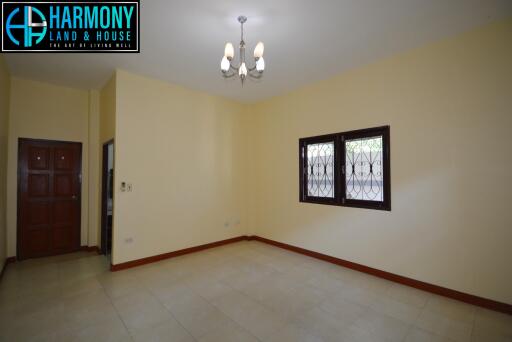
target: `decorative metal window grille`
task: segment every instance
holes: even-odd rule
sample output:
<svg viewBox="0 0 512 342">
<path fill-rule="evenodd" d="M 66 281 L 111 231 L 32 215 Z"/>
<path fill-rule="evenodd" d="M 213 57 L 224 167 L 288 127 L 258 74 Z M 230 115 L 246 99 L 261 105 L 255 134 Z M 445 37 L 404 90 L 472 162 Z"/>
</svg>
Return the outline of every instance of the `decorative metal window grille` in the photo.
<svg viewBox="0 0 512 342">
<path fill-rule="evenodd" d="M 377 137 L 349 140 L 345 141 L 345 156 L 346 170 L 345 174 L 346 190 L 346 199 L 352 199 L 374 201 L 383 201 L 383 143 L 382 136 Z"/>
<path fill-rule="evenodd" d="M 299 139 L 300 181 L 300 202 L 306 202 L 386 210 L 391 210 L 390 173 L 389 126 L 380 127 Z"/>
<path fill-rule="evenodd" d="M 328 142 L 326 143 L 320 143 L 307 145 L 307 184 L 308 196 L 334 198 L 334 142 Z"/>
</svg>

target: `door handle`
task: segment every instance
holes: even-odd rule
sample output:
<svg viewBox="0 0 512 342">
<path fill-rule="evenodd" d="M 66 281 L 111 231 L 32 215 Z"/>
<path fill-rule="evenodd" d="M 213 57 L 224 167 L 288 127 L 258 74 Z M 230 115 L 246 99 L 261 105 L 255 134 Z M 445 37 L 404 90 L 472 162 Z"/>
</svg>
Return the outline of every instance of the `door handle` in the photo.
<svg viewBox="0 0 512 342">
<path fill-rule="evenodd" d="M 76 199 L 77 197 L 78 196 L 74 195 L 73 194 L 72 199 Z"/>
</svg>

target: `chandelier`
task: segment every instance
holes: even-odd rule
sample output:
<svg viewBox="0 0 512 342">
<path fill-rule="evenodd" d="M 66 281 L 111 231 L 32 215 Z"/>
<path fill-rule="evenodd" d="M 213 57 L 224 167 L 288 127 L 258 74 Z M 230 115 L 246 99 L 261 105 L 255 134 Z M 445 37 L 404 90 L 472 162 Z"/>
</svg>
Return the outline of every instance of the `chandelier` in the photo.
<svg viewBox="0 0 512 342">
<path fill-rule="evenodd" d="M 260 79 L 264 73 L 265 63 L 263 58 L 264 44 L 259 41 L 254 50 L 254 57 L 255 63 L 253 67 L 249 67 L 246 65 L 245 52 L 245 43 L 243 35 L 243 24 L 247 21 L 247 17 L 239 15 L 238 20 L 241 25 L 241 38 L 239 46 L 240 53 L 239 62 L 235 64 L 233 63 L 234 53 L 234 47 L 229 41 L 225 46 L 224 56 L 221 61 L 221 70 L 224 78 L 231 78 L 238 75 L 243 86 L 245 80 L 249 77 L 255 79 Z"/>
</svg>

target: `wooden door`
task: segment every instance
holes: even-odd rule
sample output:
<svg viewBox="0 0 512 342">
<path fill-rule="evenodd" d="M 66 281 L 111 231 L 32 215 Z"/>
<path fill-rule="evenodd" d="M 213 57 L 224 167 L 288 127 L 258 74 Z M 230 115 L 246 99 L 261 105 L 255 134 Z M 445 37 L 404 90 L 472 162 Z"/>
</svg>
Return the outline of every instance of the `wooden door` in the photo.
<svg viewBox="0 0 512 342">
<path fill-rule="evenodd" d="M 25 139 L 19 139 L 18 174 L 18 258 L 22 259 L 59 254 L 75 251 L 80 248 L 81 177 L 81 143 Z"/>
</svg>

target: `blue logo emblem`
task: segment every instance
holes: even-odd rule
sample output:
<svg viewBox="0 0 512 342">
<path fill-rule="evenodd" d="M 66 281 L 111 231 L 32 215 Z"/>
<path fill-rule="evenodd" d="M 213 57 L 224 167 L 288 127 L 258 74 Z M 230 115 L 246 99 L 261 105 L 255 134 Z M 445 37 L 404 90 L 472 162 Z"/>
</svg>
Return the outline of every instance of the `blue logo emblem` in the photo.
<svg viewBox="0 0 512 342">
<path fill-rule="evenodd" d="M 32 6 L 23 6 L 23 24 L 13 24 L 13 19 L 16 20 L 19 15 L 20 17 L 20 9 L 19 7 L 13 10 L 8 17 L 6 23 L 6 32 L 11 41 L 19 47 L 21 41 L 15 38 L 20 36 L 18 34 L 13 34 L 15 30 L 23 30 L 23 43 L 21 46 L 26 47 L 31 47 L 34 43 L 34 39 L 36 44 L 40 43 L 43 39 L 47 31 L 47 22 L 45 17 L 41 11 Z M 38 18 L 34 18 L 34 13 Z M 34 20 L 38 20 L 38 22 L 34 22 Z"/>
</svg>

